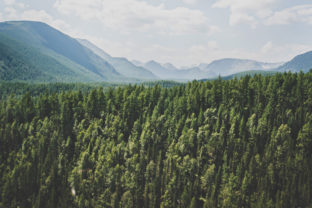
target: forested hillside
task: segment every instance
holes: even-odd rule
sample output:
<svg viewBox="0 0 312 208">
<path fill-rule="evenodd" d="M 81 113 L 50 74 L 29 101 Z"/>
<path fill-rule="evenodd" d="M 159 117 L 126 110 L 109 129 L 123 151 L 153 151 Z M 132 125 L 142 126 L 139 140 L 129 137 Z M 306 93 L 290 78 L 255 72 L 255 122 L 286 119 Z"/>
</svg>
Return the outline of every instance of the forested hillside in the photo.
<svg viewBox="0 0 312 208">
<path fill-rule="evenodd" d="M 121 75 L 115 70 L 113 66 L 95 54 L 90 50 L 81 45 L 78 41 L 48 25 L 42 22 L 24 21 L 10 21 L 8 22 L 0 22 L 0 80 L 9 81 L 50 82 L 90 82 L 111 81 L 111 82 L 132 80 Z"/>
<path fill-rule="evenodd" d="M 11 96 L 0 101 L 0 207 L 115 207 L 269 207 L 312 207 L 312 70 L 308 73 L 279 73 L 272 76 L 245 76 L 240 79 L 194 82 L 170 88 L 158 86 L 148 87 L 141 85 L 127 86 L 105 89 L 99 88 L 88 91 L 69 91 L 57 93 L 45 93 L 32 98 L 29 93 L 18 97 Z"/>
<path fill-rule="evenodd" d="M 44 93 L 49 94 L 64 92 L 69 91 L 80 91 L 83 93 L 89 92 L 93 89 L 101 87 L 105 90 L 109 88 L 115 88 L 121 86 L 126 86 L 130 84 L 127 84 L 106 82 L 90 83 L 40 83 L 18 82 L 12 82 L 0 81 L 0 100 L 8 97 L 13 95 L 19 97 L 23 95 L 28 92 L 32 96 L 36 96 L 40 95 Z M 167 88 L 176 86 L 185 85 L 185 83 L 183 83 L 172 81 L 152 81 L 148 82 L 138 82 L 138 84 L 148 87 L 152 87 L 158 85 Z"/>
</svg>

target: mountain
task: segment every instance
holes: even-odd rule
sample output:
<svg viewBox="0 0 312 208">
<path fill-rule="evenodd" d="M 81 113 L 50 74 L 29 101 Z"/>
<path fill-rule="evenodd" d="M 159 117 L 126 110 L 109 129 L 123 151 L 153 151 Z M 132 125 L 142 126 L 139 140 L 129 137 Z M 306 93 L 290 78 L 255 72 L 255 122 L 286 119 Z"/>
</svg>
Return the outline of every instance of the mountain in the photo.
<svg viewBox="0 0 312 208">
<path fill-rule="evenodd" d="M 300 72 L 298 71 L 308 72 L 311 68 L 312 70 L 312 51 L 310 51 L 303 54 L 299 55 L 295 57 L 290 61 L 275 69 L 278 71 L 285 71 Z"/>
<path fill-rule="evenodd" d="M 89 41 L 84 39 L 77 39 L 82 45 L 88 48 L 103 59 L 105 60 L 113 66 L 116 70 L 116 71 L 125 76 L 130 77 L 141 79 L 151 80 L 158 79 L 153 73 L 140 66 L 137 66 L 129 61 L 125 58 L 121 58 L 113 57 L 108 54 L 101 49 L 96 46 Z"/>
<path fill-rule="evenodd" d="M 176 80 L 180 79 L 179 72 L 172 64 L 173 67 L 167 67 L 153 60 L 151 60 L 143 65 L 143 67 L 147 69 L 157 76 L 162 79 L 168 80 L 172 79 Z M 169 66 L 168 63 L 167 66 Z"/>
<path fill-rule="evenodd" d="M 163 67 L 167 68 L 165 69 L 174 70 L 180 70 L 172 64 L 170 63 L 165 63 L 164 65 L 163 63 Z"/>
<path fill-rule="evenodd" d="M 197 67 L 201 69 L 202 70 L 203 70 L 210 64 L 204 63 L 200 63 Z"/>
<path fill-rule="evenodd" d="M 236 59 L 232 59 L 228 58 L 229 59 L 222 59 L 213 61 L 209 64 L 205 63 L 202 63 L 197 66 L 193 67 L 188 67 L 178 68 L 173 65 L 169 63 L 161 64 L 155 61 L 150 61 L 144 64 L 144 67 L 149 70 L 162 79 L 170 79 L 174 80 L 187 81 L 197 79 L 209 79 L 214 78 L 219 76 L 229 76 L 236 73 L 248 71 L 269 71 L 274 69 L 283 63 L 271 63 L 259 62 L 251 60 Z"/>
<path fill-rule="evenodd" d="M 195 67 L 191 67 L 193 68 L 182 69 L 178 70 L 178 76 L 180 80 L 197 80 L 209 77 L 209 75 L 205 72 L 200 69 L 201 68 Z"/>
<path fill-rule="evenodd" d="M 138 66 L 142 66 L 145 64 L 142 62 L 137 60 L 133 60 L 131 61 L 134 65 Z"/>
<path fill-rule="evenodd" d="M 62 57 L 59 57 L 59 61 L 52 57 L 42 53 L 38 50 L 28 45 L 14 40 L 0 33 L 0 80 L 14 80 L 25 81 L 48 82 L 54 82 L 58 81 L 67 82 L 75 81 L 84 82 L 99 81 L 103 80 L 102 77 L 93 73 L 89 73 L 86 69 L 77 64 L 71 62 L 67 60 L 63 60 Z"/>
<path fill-rule="evenodd" d="M 207 78 L 208 74 L 197 67 L 188 68 L 184 69 L 179 69 L 173 65 L 169 63 L 163 64 L 161 64 L 157 62 L 152 60 L 144 64 L 144 68 L 148 69 L 149 70 L 154 74 L 162 79 L 169 80 L 189 81 L 190 80 Z"/>
<path fill-rule="evenodd" d="M 13 21 L 11 22 L 4 22 L 0 23 L 0 33 L 1 55 L 0 59 L 1 67 L 1 79 L 8 80 L 48 81 L 66 81 L 70 82 L 83 81 L 91 82 L 98 81 L 121 81 L 126 79 L 124 76 L 117 72 L 113 66 L 87 48 L 83 46 L 76 40 L 44 23 L 29 21 Z M 20 66 L 14 68 L 10 61 L 13 57 Z M 13 67 L 14 70 L 7 72 Z M 35 75 L 30 77 L 29 73 Z M 16 77 L 12 76 L 16 73 Z"/>
<path fill-rule="evenodd" d="M 296 72 L 302 70 L 306 73 L 312 66 L 312 51 L 297 56 L 287 63 L 267 63 L 244 59 L 235 59 L 231 58 L 216 60 L 208 64 L 202 63 L 194 67 L 190 67 L 178 68 L 170 63 L 162 64 L 155 61 L 150 61 L 145 64 L 137 61 L 130 62 L 128 59 L 124 58 L 113 57 L 87 40 L 75 39 L 57 30 L 42 22 L 23 21 L 0 22 L 0 80 L 36 81 L 37 82 L 99 82 L 103 81 L 116 82 L 128 82 L 142 80 L 170 80 L 187 81 L 195 79 L 209 79 L 219 76 L 231 76 L 237 73 L 249 71 L 292 71 Z"/>
<path fill-rule="evenodd" d="M 282 64 L 278 63 L 270 63 L 258 62 L 253 60 L 235 59 L 231 58 L 228 58 L 224 59 L 216 60 L 208 64 L 203 64 L 199 65 L 199 69 L 200 67 L 201 69 L 209 74 L 209 76 L 219 76 L 217 75 L 225 76 L 240 72 L 254 70 L 270 70 L 275 68 Z"/>
<path fill-rule="evenodd" d="M 153 60 L 151 60 L 143 65 L 143 67 L 147 69 L 154 74 L 162 79 L 168 79 L 172 78 L 172 76 L 176 75 L 176 70 L 174 70 L 168 69 L 163 66 L 159 63 Z"/>
</svg>

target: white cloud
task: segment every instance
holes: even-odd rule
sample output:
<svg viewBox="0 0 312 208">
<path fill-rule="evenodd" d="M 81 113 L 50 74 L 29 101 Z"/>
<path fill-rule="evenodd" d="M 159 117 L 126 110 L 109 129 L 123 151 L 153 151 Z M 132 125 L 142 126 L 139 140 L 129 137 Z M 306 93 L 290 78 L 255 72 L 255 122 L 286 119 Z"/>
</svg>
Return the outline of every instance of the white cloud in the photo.
<svg viewBox="0 0 312 208">
<path fill-rule="evenodd" d="M 281 0 L 221 0 L 217 0 L 215 4 L 213 4 L 213 8 L 230 8 L 230 15 L 229 24 L 232 26 L 243 23 L 251 25 L 253 28 L 260 24 L 269 25 L 282 25 L 300 22 L 312 24 L 312 4 L 301 5 L 275 11 L 274 12 L 272 8 Z"/>
<path fill-rule="evenodd" d="M 312 24 L 312 5 L 299 5 L 301 6 L 296 6 L 279 11 L 276 12 L 266 20 L 265 24 L 270 25 L 282 25 L 300 22 L 311 24 Z"/>
<path fill-rule="evenodd" d="M 270 8 L 271 5 L 275 4 L 278 0 L 235 0 L 217 0 L 215 4 L 213 4 L 213 7 L 218 8 L 230 8 L 231 11 L 256 11 L 262 9 L 266 9 Z"/>
<path fill-rule="evenodd" d="M 255 27 L 258 23 L 259 19 L 261 19 L 268 16 L 272 13 L 271 8 L 272 6 L 276 4 L 279 0 L 217 0 L 215 4 L 212 5 L 213 8 L 229 8 L 230 10 L 230 18 L 229 22 L 231 26 L 236 25 L 242 23 L 246 23 L 252 25 L 252 27 Z"/>
<path fill-rule="evenodd" d="M 39 21 L 44 22 L 50 25 L 51 26 L 66 32 L 71 31 L 71 27 L 62 20 L 53 18 L 50 14 L 43 10 L 31 10 L 19 11 L 12 7 L 5 7 L 3 15 L 0 16 L 1 18 L 2 16 L 1 21 L 25 20 L 32 21 Z"/>
<path fill-rule="evenodd" d="M 240 23 L 246 23 L 252 25 L 252 27 L 255 27 L 256 25 L 256 21 L 254 17 L 247 14 L 241 13 L 233 13 L 232 15 L 231 13 L 230 21 L 230 25 L 232 26 L 236 25 Z"/>
<path fill-rule="evenodd" d="M 25 6 L 25 4 L 21 2 L 16 2 L 16 0 L 3 0 L 4 5 L 8 6 L 12 6 L 20 8 L 24 8 Z"/>
<path fill-rule="evenodd" d="M 217 27 L 210 24 L 208 18 L 200 11 L 183 7 L 179 7 L 172 9 L 166 9 L 163 4 L 156 6 L 148 4 L 147 2 L 135 0 L 91 0 L 87 1 L 67 0 L 57 0 L 54 6 L 56 9 L 64 14 L 73 15 L 77 16 L 84 20 L 100 20 L 103 26 L 123 32 L 139 31 L 144 32 L 152 32 L 156 33 L 176 35 L 194 33 L 209 33 L 217 31 Z"/>
<path fill-rule="evenodd" d="M 272 41 L 270 41 L 266 43 L 261 49 L 261 53 L 267 53 L 272 50 L 273 46 Z"/>
<path fill-rule="evenodd" d="M 15 0 L 3 0 L 3 3 L 6 5 L 13 5 L 15 2 Z"/>
<path fill-rule="evenodd" d="M 15 9 L 12 7 L 7 7 L 4 9 L 5 15 L 5 17 L 9 19 L 16 19 L 17 17 L 17 13 L 16 9 Z"/>
<path fill-rule="evenodd" d="M 274 44 L 272 41 L 268 41 L 270 42 L 265 43 L 260 50 L 261 51 L 254 55 L 258 56 L 260 60 L 264 60 L 270 62 L 288 61 L 293 58 L 297 55 L 304 53 L 311 50 L 312 49 L 312 45 L 291 43 L 279 45 Z"/>
<path fill-rule="evenodd" d="M 45 11 L 43 10 L 27 10 L 23 12 L 18 16 L 18 19 L 34 21 L 41 21 L 46 23 L 55 28 L 63 30 L 69 28 L 69 25 L 64 22 L 64 21 L 59 19 L 55 19 Z"/>
<path fill-rule="evenodd" d="M 266 42 L 263 46 L 258 49 L 252 50 L 247 50 L 243 48 L 228 49 L 219 47 L 217 43 L 212 41 L 207 44 L 195 45 L 186 50 L 184 55 L 186 63 L 191 63 L 195 64 L 202 63 L 208 63 L 214 60 L 225 58 L 232 58 L 249 59 L 266 62 L 280 62 L 289 61 L 297 55 L 304 53 L 312 49 L 312 45 L 308 45 L 292 43 L 279 45 L 275 44 L 271 41 Z"/>
<path fill-rule="evenodd" d="M 197 0 L 183 0 L 184 3 L 189 4 L 193 4 L 197 3 Z"/>
</svg>

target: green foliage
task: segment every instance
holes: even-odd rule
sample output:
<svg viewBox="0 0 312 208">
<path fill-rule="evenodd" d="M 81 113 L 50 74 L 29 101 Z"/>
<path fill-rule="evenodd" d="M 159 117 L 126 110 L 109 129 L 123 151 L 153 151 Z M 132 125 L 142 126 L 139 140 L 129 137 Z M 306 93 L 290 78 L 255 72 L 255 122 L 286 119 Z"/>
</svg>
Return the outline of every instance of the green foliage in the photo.
<svg viewBox="0 0 312 208">
<path fill-rule="evenodd" d="M 33 85 L 22 83 L 1 83 L 0 122 L 0 207 L 177 207 L 312 207 L 312 177 L 312 93 L 312 71 L 305 74 L 284 73 L 271 76 L 254 75 L 226 81 L 221 79 L 205 82 L 194 82 L 182 84 L 168 82 L 137 85 L 112 86 L 107 88 L 104 84 L 85 85 L 79 84 L 65 84 Z M 19 96 L 9 95 L 11 91 Z"/>
<path fill-rule="evenodd" d="M 268 76 L 273 75 L 277 73 L 276 71 L 272 71 L 256 70 L 251 70 L 249 71 L 239 72 L 228 76 L 222 77 L 222 79 L 229 80 L 235 78 L 241 78 L 248 75 L 253 76 L 257 74 L 260 74 L 264 76 Z"/>
<path fill-rule="evenodd" d="M 107 89 L 108 88 L 115 88 L 121 86 L 125 86 L 128 84 L 114 83 L 109 82 L 87 83 L 89 84 L 83 83 L 40 83 L 32 84 L 29 82 L 16 82 L 0 81 L 0 98 L 4 99 L 13 94 L 13 95 L 20 96 L 28 92 L 33 96 L 39 96 L 46 93 L 51 94 L 55 93 L 59 93 L 67 91 L 80 91 L 83 93 L 89 92 L 91 90 L 100 87 Z M 146 87 L 152 87 L 158 85 L 165 88 L 171 88 L 171 87 L 184 85 L 185 84 L 172 81 L 154 81 L 150 82 L 140 82 L 136 83 Z"/>
<path fill-rule="evenodd" d="M 82 82 L 113 81 L 129 80 L 116 72 L 112 66 L 92 52 L 78 43 L 78 41 L 43 23 L 28 21 L 13 21 L 11 22 L 4 22 L 0 23 L 0 80 L 10 81 L 8 80 L 40 82 Z"/>
<path fill-rule="evenodd" d="M 5 36 L 0 33 L 0 80 L 5 80 L 9 81 L 14 80 L 28 80 L 39 81 L 37 80 L 46 81 L 53 81 L 53 78 L 47 74 L 43 72 L 30 61 L 22 54 L 32 54 L 32 50 L 30 48 L 17 43 L 17 42 L 11 40 Z"/>
</svg>

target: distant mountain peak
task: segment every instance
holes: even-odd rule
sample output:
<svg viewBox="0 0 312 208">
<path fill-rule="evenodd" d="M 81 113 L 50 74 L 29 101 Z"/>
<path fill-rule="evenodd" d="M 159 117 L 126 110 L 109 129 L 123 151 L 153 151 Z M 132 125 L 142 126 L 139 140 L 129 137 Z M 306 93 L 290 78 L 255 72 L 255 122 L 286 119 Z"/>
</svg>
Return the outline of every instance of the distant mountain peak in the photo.
<svg viewBox="0 0 312 208">
<path fill-rule="evenodd" d="M 201 69 L 212 74 L 218 75 L 225 76 L 236 73 L 253 70 L 271 70 L 279 65 L 275 63 L 268 63 L 260 62 L 248 59 L 225 58 L 224 58 L 222 59 L 215 60 L 208 64 L 203 64 L 199 66 Z"/>
<path fill-rule="evenodd" d="M 164 67 L 171 70 L 177 70 L 179 69 L 172 64 L 170 63 L 166 63 L 162 65 L 164 66 Z"/>
<path fill-rule="evenodd" d="M 151 80 L 160 79 L 183 80 L 189 80 L 207 78 L 211 78 L 219 75 L 224 76 L 247 71 L 292 71 L 297 72 L 301 70 L 305 72 L 309 71 L 312 67 L 312 50 L 299 55 L 288 62 L 284 63 L 271 63 L 255 61 L 250 59 L 226 58 L 215 60 L 208 64 L 202 63 L 195 66 L 181 67 L 177 67 L 169 62 L 164 64 L 153 60 L 144 63 L 134 60 L 130 62 L 126 57 L 113 57 L 87 39 L 75 39 L 54 28 L 43 22 L 35 21 L 9 21 L 0 23 L 0 42 L 7 51 L 2 50 L 3 56 L 8 55 L 12 56 L 14 50 L 19 54 L 15 56 L 21 64 L 24 59 L 25 63 L 25 68 L 30 69 L 37 65 L 36 73 L 43 77 L 48 77 L 52 80 L 83 80 L 94 81 L 139 80 Z M 22 53 L 23 49 L 33 56 L 28 56 Z M 10 65 L 6 64 L 5 69 L 10 71 Z M 88 80 L 83 78 L 88 76 Z"/>
<path fill-rule="evenodd" d="M 153 65 L 151 64 L 156 65 L 161 65 L 161 64 L 153 60 L 148 61 L 146 64 L 148 64 Z"/>
<path fill-rule="evenodd" d="M 289 71 L 298 72 L 302 70 L 304 72 L 308 72 L 311 68 L 312 70 L 312 51 L 309 51 L 302 54 L 296 56 L 288 62 L 285 63 L 281 66 L 276 69 L 279 71 Z"/>
<path fill-rule="evenodd" d="M 140 66 L 138 66 L 128 60 L 127 58 L 123 57 L 113 57 L 108 54 L 101 49 L 96 46 L 89 41 L 86 41 L 78 39 L 79 42 L 83 45 L 91 50 L 109 63 L 121 74 L 127 77 L 148 80 L 154 80 L 158 78 L 153 73 L 146 69 Z"/>
</svg>

